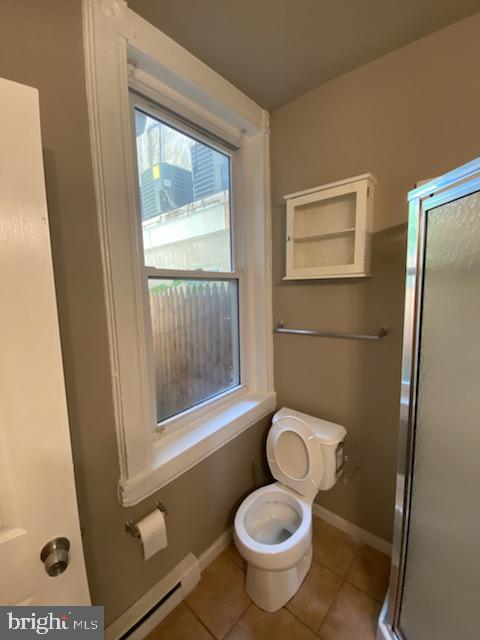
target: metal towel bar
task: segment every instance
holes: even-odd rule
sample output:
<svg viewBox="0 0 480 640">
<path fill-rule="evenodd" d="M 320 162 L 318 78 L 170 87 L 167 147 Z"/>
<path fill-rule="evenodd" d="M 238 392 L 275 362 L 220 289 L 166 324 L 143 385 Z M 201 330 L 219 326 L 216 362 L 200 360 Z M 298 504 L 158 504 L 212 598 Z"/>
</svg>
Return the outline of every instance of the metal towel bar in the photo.
<svg viewBox="0 0 480 640">
<path fill-rule="evenodd" d="M 295 334 L 312 336 L 349 339 L 366 340 L 376 341 L 381 339 L 388 334 L 388 328 L 385 326 L 380 326 L 377 334 L 361 334 L 338 332 L 314 330 L 291 328 L 287 328 L 284 321 L 281 321 L 273 332 L 280 333 Z"/>
</svg>

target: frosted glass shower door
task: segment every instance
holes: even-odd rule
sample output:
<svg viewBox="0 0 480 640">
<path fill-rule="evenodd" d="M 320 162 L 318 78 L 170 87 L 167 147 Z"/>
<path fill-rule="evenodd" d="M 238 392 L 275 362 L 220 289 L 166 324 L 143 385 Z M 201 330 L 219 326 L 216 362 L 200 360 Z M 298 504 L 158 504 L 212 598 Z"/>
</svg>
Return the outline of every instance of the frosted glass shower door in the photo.
<svg viewBox="0 0 480 640">
<path fill-rule="evenodd" d="M 478 640 L 480 636 L 480 193 L 475 192 L 427 211 L 418 355 L 417 393 L 408 535 L 403 589 L 398 626 L 406 640 Z"/>
</svg>

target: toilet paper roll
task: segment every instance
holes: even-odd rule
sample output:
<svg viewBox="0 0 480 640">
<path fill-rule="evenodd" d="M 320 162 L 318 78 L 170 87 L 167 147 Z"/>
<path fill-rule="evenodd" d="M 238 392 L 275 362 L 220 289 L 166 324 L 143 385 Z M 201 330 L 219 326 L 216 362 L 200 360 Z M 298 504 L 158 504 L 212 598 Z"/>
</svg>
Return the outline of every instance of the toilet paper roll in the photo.
<svg viewBox="0 0 480 640">
<path fill-rule="evenodd" d="M 166 523 L 164 515 L 159 509 L 156 509 L 135 524 L 139 533 L 143 551 L 144 559 L 147 560 L 160 550 L 167 546 L 167 538 Z"/>
</svg>

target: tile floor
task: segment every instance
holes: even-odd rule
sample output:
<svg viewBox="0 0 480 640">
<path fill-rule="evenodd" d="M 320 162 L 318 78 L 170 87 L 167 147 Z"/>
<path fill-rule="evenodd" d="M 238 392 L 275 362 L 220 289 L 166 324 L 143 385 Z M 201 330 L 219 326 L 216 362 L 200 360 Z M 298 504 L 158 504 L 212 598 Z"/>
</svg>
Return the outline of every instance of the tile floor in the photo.
<svg viewBox="0 0 480 640">
<path fill-rule="evenodd" d="M 313 544 L 314 558 L 310 571 L 298 592 L 282 609 L 272 614 L 263 611 L 250 601 L 244 590 L 244 563 L 232 543 L 203 573 L 199 585 L 168 617 L 149 634 L 148 640 L 308 640 L 316 638 L 323 640 L 374 640 L 377 621 L 387 585 L 389 573 L 389 558 L 368 546 L 358 542 L 346 534 L 318 518 L 314 518 Z"/>
</svg>

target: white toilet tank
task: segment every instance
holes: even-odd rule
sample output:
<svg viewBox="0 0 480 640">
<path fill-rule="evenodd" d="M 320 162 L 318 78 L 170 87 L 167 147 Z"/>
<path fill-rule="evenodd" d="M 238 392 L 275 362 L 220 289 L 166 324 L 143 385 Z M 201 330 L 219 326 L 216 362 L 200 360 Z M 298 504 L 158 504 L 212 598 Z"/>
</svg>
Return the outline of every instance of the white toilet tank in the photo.
<svg viewBox="0 0 480 640">
<path fill-rule="evenodd" d="M 272 424 L 267 441 L 267 449 L 270 466 L 274 476 L 285 484 L 305 495 L 314 494 L 320 490 L 326 491 L 335 485 L 343 464 L 343 442 L 347 432 L 343 426 L 306 414 L 284 407 L 273 416 Z M 281 473 L 282 478 L 278 478 L 272 466 L 277 470 L 287 463 L 295 467 L 300 471 L 302 467 L 299 459 L 307 454 L 308 458 L 304 460 L 305 479 L 300 478 L 300 474 Z M 298 435 L 298 439 L 284 437 L 287 444 L 283 452 L 277 435 L 280 430 L 287 436 L 288 432 Z M 298 487 L 289 482 L 289 475 Z M 294 442 L 298 440 L 298 445 Z"/>
</svg>

